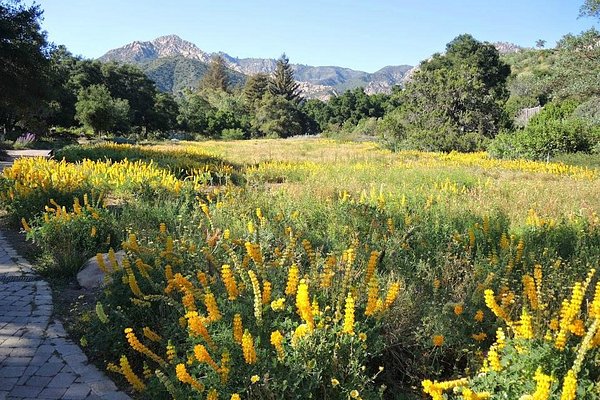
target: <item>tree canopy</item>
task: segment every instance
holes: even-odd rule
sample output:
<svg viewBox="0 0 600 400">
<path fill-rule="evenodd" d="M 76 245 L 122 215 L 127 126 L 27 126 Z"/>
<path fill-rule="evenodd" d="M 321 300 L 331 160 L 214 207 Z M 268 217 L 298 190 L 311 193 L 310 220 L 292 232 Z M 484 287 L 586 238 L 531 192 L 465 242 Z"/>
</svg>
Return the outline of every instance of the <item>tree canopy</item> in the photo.
<svg viewBox="0 0 600 400">
<path fill-rule="evenodd" d="M 295 81 L 292 67 L 289 63 L 289 59 L 284 53 L 277 61 L 275 70 L 270 79 L 268 89 L 271 94 L 281 96 L 288 100 L 297 100 L 299 97 L 299 84 Z"/>
<path fill-rule="evenodd" d="M 199 84 L 200 89 L 207 89 L 227 91 L 229 90 L 229 78 L 227 74 L 227 68 L 225 64 L 225 61 L 222 56 L 216 55 L 212 57 L 208 70 L 205 74 L 201 80 Z"/>
<path fill-rule="evenodd" d="M 18 118 L 31 114 L 36 114 L 43 105 L 48 93 L 48 86 L 46 77 L 49 65 L 48 56 L 49 49 L 45 32 L 41 31 L 40 22 L 42 18 L 42 10 L 38 5 L 26 6 L 22 4 L 20 0 L 0 0 L 0 52 L 1 56 L 0 69 L 0 116 L 5 124 L 9 124 Z"/>
<path fill-rule="evenodd" d="M 493 45 L 477 41 L 471 35 L 461 35 L 448 43 L 445 54 L 437 54 L 422 63 L 403 93 L 403 124 L 409 133 L 421 138 L 425 135 L 430 137 L 437 136 L 439 140 L 430 141 L 427 146 L 427 150 L 446 150 L 456 139 L 468 134 L 491 138 L 495 136 L 503 124 L 503 111 L 502 106 L 508 97 L 506 81 L 510 73 L 510 67 L 501 60 L 499 54 Z M 462 148 L 469 149 L 471 145 L 465 144 Z M 403 135 L 407 132 L 398 132 Z"/>
</svg>

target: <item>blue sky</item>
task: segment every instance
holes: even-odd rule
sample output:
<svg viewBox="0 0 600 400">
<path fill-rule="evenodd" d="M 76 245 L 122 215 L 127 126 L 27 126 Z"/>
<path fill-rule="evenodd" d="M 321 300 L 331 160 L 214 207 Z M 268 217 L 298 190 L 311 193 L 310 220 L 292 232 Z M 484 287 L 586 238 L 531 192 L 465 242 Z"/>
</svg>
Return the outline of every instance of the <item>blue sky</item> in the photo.
<svg viewBox="0 0 600 400">
<path fill-rule="evenodd" d="M 397 0 L 320 0 L 289 1 L 281 0 L 99 0 L 37 0 L 44 12 L 43 27 L 53 43 L 66 45 L 72 53 L 91 58 L 99 57 L 108 50 L 136 40 L 151 40 L 161 35 L 175 34 L 198 45 L 205 52 L 223 51 L 237 57 L 277 57 L 285 51 L 292 62 L 313 65 L 336 65 L 372 72 L 386 65 L 415 64 L 433 54 L 444 50 L 445 44 L 461 33 L 469 33 L 481 41 L 506 41 L 525 46 L 534 46 L 536 39 L 545 39 L 551 48 L 565 33 L 578 33 L 593 26 L 595 21 L 589 18 L 577 18 L 582 0 L 503 0 L 493 1 L 471 0 Z"/>
</svg>

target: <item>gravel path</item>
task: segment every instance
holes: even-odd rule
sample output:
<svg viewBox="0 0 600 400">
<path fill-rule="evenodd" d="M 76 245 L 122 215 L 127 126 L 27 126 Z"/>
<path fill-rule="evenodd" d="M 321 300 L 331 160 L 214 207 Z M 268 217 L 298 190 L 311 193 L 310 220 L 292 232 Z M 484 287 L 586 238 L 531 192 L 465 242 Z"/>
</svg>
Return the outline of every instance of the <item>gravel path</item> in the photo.
<svg viewBox="0 0 600 400">
<path fill-rule="evenodd" d="M 34 273 L 30 265 L 15 252 L 0 231 L 0 400 L 9 399 L 101 399 L 112 400 L 131 399 L 127 395 L 119 391 L 113 382 L 88 361 L 86 356 L 76 344 L 68 338 L 61 323 L 52 319 L 52 293 L 47 283 Z"/>
</svg>

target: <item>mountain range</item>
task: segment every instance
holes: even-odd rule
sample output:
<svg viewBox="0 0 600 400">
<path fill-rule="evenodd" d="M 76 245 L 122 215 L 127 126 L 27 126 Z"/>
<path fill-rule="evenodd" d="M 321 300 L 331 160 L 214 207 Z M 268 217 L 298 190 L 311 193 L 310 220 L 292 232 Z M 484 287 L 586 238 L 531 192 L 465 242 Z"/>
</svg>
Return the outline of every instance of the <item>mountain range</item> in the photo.
<svg viewBox="0 0 600 400">
<path fill-rule="evenodd" d="M 215 53 L 207 53 L 194 44 L 175 35 L 169 35 L 157 38 L 151 41 L 135 41 L 119 48 L 111 50 L 98 59 L 103 62 L 114 62 L 135 64 L 141 68 L 149 77 L 155 81 L 159 90 L 176 94 L 187 88 L 197 87 L 198 82 L 207 70 L 211 59 Z M 390 92 L 393 86 L 402 84 L 413 67 L 409 65 L 387 66 L 373 73 L 369 73 L 336 66 L 311 66 L 299 64 L 292 64 L 296 78 L 305 97 L 326 99 L 350 89 L 362 86 L 368 94 Z M 238 58 L 219 51 L 226 63 L 230 79 L 233 84 L 243 84 L 248 76 L 260 73 L 270 74 L 275 69 L 276 59 L 262 58 Z"/>
</svg>

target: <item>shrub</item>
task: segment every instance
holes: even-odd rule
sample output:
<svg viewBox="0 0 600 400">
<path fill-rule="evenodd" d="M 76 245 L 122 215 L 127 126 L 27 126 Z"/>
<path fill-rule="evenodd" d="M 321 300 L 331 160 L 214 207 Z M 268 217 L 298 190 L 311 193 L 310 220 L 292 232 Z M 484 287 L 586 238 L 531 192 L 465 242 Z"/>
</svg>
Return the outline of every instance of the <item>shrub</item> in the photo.
<svg viewBox="0 0 600 400">
<path fill-rule="evenodd" d="M 424 391 L 435 399 L 442 399 L 442 393 L 447 392 L 448 399 L 468 398 L 473 399 L 484 399 L 496 395 L 512 399 L 597 399 L 599 372 L 596 365 L 600 338 L 600 283 L 593 285 L 595 270 L 590 270 L 586 279 L 575 283 L 570 297 L 564 299 L 559 307 L 552 303 L 553 292 L 547 292 L 547 287 L 553 287 L 552 283 L 543 276 L 541 264 L 532 275 L 523 276 L 524 288 L 521 295 L 515 299 L 519 306 L 510 309 L 497 303 L 503 296 L 491 290 L 485 290 L 486 305 L 505 326 L 497 330 L 496 340 L 490 347 L 479 372 L 471 377 L 444 382 L 423 381 Z"/>
<path fill-rule="evenodd" d="M 377 271 L 377 252 L 367 258 L 353 245 L 341 255 L 321 255 L 289 227 L 283 236 L 288 238 L 276 248 L 261 239 L 260 231 L 265 222 L 261 211 L 257 209 L 257 225 L 249 227 L 247 239 L 232 238 L 228 231 L 212 230 L 211 209 L 204 206 L 205 219 L 199 232 L 188 232 L 194 236 L 174 239 L 163 226 L 158 237 L 141 240 L 132 234 L 124 245 L 130 257 L 121 265 L 113 264 L 106 269 L 114 269 L 115 281 L 107 290 L 95 323 L 98 327 L 88 340 L 97 344 L 96 350 L 104 350 L 102 344 L 123 353 L 119 362 L 108 364 L 108 369 L 122 374 L 135 389 L 167 392 L 175 398 L 186 398 L 215 390 L 223 399 L 237 393 L 246 398 L 322 398 L 343 399 L 359 397 L 366 399 L 380 398 L 380 390 L 373 384 L 373 378 L 381 372 L 377 364 L 383 345 L 380 322 L 398 295 L 400 282 L 390 282 Z"/>
<path fill-rule="evenodd" d="M 493 156 L 501 158 L 517 158 L 546 159 L 557 154 L 580 152 L 590 152 L 598 141 L 600 137 L 600 128 L 572 115 L 577 106 L 573 101 L 567 101 L 560 103 L 549 103 L 539 113 L 532 117 L 525 129 L 510 133 L 499 134 L 489 147 L 489 151 Z"/>
<path fill-rule="evenodd" d="M 46 211 L 42 216 L 31 221 L 31 227 L 23 217 L 23 224 L 27 234 L 27 238 L 39 246 L 44 254 L 50 257 L 52 262 L 50 273 L 69 276 L 75 274 L 89 258 L 99 252 L 106 252 L 108 248 L 120 243 L 121 233 L 115 218 L 109 211 L 104 208 L 93 205 L 88 200 L 88 195 L 83 195 L 83 206 L 76 197 L 71 212 L 51 199 L 52 207 L 46 207 Z"/>
</svg>

